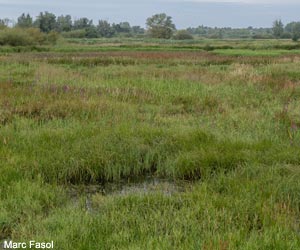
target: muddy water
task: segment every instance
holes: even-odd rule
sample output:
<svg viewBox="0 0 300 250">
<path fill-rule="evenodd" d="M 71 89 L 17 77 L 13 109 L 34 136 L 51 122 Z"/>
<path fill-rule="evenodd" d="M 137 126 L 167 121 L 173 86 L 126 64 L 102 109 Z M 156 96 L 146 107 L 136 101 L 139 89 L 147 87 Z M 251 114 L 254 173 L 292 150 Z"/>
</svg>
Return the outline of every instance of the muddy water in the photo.
<svg viewBox="0 0 300 250">
<path fill-rule="evenodd" d="M 72 186 L 68 189 L 68 193 L 71 199 L 76 206 L 79 205 L 80 201 L 85 200 L 85 207 L 88 212 L 93 212 L 93 206 L 92 201 L 93 197 L 98 195 L 103 196 L 117 196 L 140 195 L 145 195 L 153 193 L 158 193 L 162 194 L 166 196 L 171 196 L 177 193 L 185 192 L 190 186 L 191 182 L 179 181 L 174 181 L 150 176 L 148 177 L 137 180 L 124 181 L 95 185 Z"/>
</svg>

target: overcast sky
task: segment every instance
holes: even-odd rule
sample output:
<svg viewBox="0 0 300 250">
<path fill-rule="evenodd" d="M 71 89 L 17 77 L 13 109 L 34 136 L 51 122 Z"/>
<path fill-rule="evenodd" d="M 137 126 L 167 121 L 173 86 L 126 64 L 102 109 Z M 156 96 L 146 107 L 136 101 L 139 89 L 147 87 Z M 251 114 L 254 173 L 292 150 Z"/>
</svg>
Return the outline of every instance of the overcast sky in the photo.
<svg viewBox="0 0 300 250">
<path fill-rule="evenodd" d="M 300 0 L 202 0 L 110 0 L 74 0 L 70 1 L 66 0 L 26 0 L 0 0 L 0 18 L 12 18 L 16 20 L 19 15 L 24 12 L 32 15 L 37 16 L 40 11 L 50 11 L 57 15 L 64 14 L 70 14 L 73 18 L 86 17 L 93 19 L 95 24 L 99 19 L 103 19 L 113 22 L 129 21 L 133 25 L 139 25 L 144 26 L 146 18 L 156 13 L 164 12 L 173 17 L 174 22 L 178 28 L 183 28 L 200 25 L 224 27 L 246 27 L 250 26 L 259 27 L 270 27 L 275 19 L 281 18 L 284 23 L 296 20 L 300 20 Z"/>
</svg>

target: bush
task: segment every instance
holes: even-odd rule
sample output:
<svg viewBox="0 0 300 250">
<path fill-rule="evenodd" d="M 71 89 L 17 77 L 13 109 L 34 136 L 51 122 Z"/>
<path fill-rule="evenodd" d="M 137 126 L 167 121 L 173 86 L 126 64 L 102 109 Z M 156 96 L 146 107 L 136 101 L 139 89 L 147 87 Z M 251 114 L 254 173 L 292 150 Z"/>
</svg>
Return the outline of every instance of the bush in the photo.
<svg viewBox="0 0 300 250">
<path fill-rule="evenodd" d="M 30 34 L 24 30 L 19 28 L 7 28 L 5 29 L 0 31 L 0 45 L 22 46 L 34 45 L 37 43 L 36 42 Z"/>
<path fill-rule="evenodd" d="M 39 29 L 35 28 L 21 29 L 23 28 L 7 28 L 5 29 L 0 31 L 0 45 L 19 46 L 30 46 L 48 44 L 55 44 L 58 38 L 58 34 L 55 32 L 51 32 L 47 34 L 42 33 Z"/>
<path fill-rule="evenodd" d="M 86 31 L 85 29 L 81 29 L 79 30 L 75 30 L 68 32 L 63 32 L 62 35 L 63 37 L 68 38 L 85 38 L 86 36 Z"/>
<path fill-rule="evenodd" d="M 281 37 L 281 38 L 286 39 L 291 39 L 292 38 L 292 34 L 288 32 L 284 32 Z"/>
<path fill-rule="evenodd" d="M 26 29 L 26 31 L 35 42 L 37 44 L 43 44 L 45 43 L 47 39 L 46 38 L 46 34 L 42 33 L 38 28 L 28 28 L 30 29 Z"/>
<path fill-rule="evenodd" d="M 47 43 L 52 44 L 56 44 L 57 41 L 59 37 L 59 34 L 57 32 L 53 31 L 52 30 L 49 34 L 48 32 L 47 39 Z"/>
<path fill-rule="evenodd" d="M 193 36 L 186 30 L 180 30 L 174 35 L 174 39 L 179 40 L 189 40 L 193 39 Z"/>
<path fill-rule="evenodd" d="M 274 37 L 270 34 L 254 34 L 252 37 L 252 39 L 271 39 Z"/>
<path fill-rule="evenodd" d="M 297 42 L 299 39 L 300 35 L 293 34 L 295 35 L 292 36 L 292 40 L 295 42 Z"/>
<path fill-rule="evenodd" d="M 292 35 L 292 40 L 295 42 L 299 40 L 300 36 L 300 22 L 299 22 L 295 24 L 293 28 Z"/>
</svg>

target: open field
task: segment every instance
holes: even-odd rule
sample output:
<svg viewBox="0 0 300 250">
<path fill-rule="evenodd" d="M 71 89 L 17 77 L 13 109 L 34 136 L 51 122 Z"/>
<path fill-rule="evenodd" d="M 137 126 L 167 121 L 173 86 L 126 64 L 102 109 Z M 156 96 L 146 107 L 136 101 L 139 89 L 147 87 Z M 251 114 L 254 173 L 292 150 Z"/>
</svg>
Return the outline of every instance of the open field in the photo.
<svg viewBox="0 0 300 250">
<path fill-rule="evenodd" d="M 131 42 L 96 40 L 74 40 L 53 47 L 29 48 L 0 47 L 0 240 L 9 239 L 16 241 L 55 241 L 55 249 L 204 249 L 248 249 L 283 250 L 300 248 L 300 57 L 299 44 L 286 41 L 196 41 L 192 43 L 151 41 L 147 43 L 139 41 Z M 112 191 L 104 188 L 115 185 Z"/>
</svg>

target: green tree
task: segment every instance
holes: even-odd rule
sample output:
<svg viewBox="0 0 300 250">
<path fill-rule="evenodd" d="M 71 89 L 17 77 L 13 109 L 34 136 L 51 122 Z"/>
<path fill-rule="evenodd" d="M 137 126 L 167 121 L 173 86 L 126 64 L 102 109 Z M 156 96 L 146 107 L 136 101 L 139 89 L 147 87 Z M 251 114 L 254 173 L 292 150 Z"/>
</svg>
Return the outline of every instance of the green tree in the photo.
<svg viewBox="0 0 300 250">
<path fill-rule="evenodd" d="M 75 30 L 84 29 L 91 28 L 89 27 L 93 26 L 93 20 L 89 20 L 88 18 L 84 17 L 79 19 L 78 19 L 74 21 L 73 29 Z"/>
<path fill-rule="evenodd" d="M 72 19 L 70 15 L 65 15 L 67 16 L 62 15 L 57 18 L 57 31 L 60 32 L 67 32 L 71 31 L 72 27 Z"/>
<path fill-rule="evenodd" d="M 142 34 L 146 33 L 145 32 L 144 28 L 143 28 L 139 26 L 132 26 L 131 30 L 132 28 L 132 33 L 135 35 Z"/>
<path fill-rule="evenodd" d="M 297 23 L 295 22 L 291 22 L 287 24 L 286 25 L 284 29 L 285 29 L 285 32 L 292 33 L 293 29 L 293 26 Z"/>
<path fill-rule="evenodd" d="M 172 21 L 172 17 L 168 16 L 164 13 L 160 13 L 162 14 L 156 14 L 151 17 L 148 18 L 146 22 L 147 28 L 150 36 L 154 38 L 158 38 L 169 39 L 172 37 L 173 33 L 176 29 L 175 26 Z"/>
<path fill-rule="evenodd" d="M 122 22 L 118 24 L 112 24 L 112 27 L 115 33 L 123 35 L 130 36 L 132 33 L 132 29 L 129 23 L 130 22 Z"/>
<path fill-rule="evenodd" d="M 283 36 L 284 30 L 284 26 L 281 20 L 275 20 L 273 23 L 273 29 L 272 27 L 274 37 L 277 38 L 281 38 L 282 34 Z"/>
<path fill-rule="evenodd" d="M 18 16 L 17 26 L 23 28 L 29 28 L 33 26 L 33 21 L 32 17 L 28 14 L 23 13 L 19 18 Z"/>
<path fill-rule="evenodd" d="M 98 32 L 97 28 L 93 25 L 85 29 L 85 37 L 90 38 L 97 38 L 98 36 Z"/>
<path fill-rule="evenodd" d="M 97 26 L 97 30 L 100 37 L 106 37 L 108 38 L 113 36 L 114 34 L 114 30 L 110 23 L 109 23 L 105 20 L 100 20 Z"/>
<path fill-rule="evenodd" d="M 0 29 L 4 29 L 4 28 L 8 27 L 8 26 L 11 21 L 7 18 L 3 19 L 0 19 Z"/>
<path fill-rule="evenodd" d="M 36 27 L 37 27 L 43 32 L 48 33 L 56 29 L 56 16 L 52 13 L 50 13 L 46 11 L 45 13 L 41 12 L 34 23 Z"/>
<path fill-rule="evenodd" d="M 298 41 L 300 38 L 300 22 L 295 22 L 297 23 L 294 23 L 292 30 L 292 40 L 294 41 Z"/>
<path fill-rule="evenodd" d="M 119 24 L 120 28 L 120 32 L 125 33 L 130 33 L 131 31 L 131 27 L 129 23 L 130 22 L 122 22 Z"/>
</svg>

